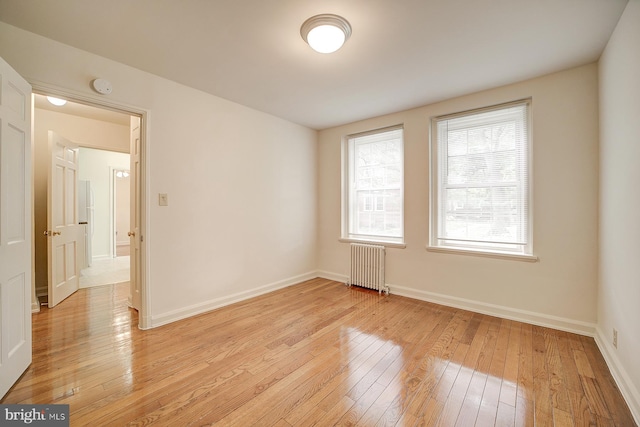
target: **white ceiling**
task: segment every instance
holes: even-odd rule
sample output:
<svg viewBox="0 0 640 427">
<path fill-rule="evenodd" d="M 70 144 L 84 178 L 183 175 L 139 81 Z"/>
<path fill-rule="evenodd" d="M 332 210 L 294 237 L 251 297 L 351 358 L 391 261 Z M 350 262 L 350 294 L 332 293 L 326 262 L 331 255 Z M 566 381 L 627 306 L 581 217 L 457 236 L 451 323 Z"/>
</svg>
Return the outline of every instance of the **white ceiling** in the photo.
<svg viewBox="0 0 640 427">
<path fill-rule="evenodd" d="M 21 28 L 315 129 L 320 129 L 423 105 L 449 98 L 522 80 L 592 62 L 599 58 L 628 0 L 135 0 L 0 0 L 0 20 Z M 308 18 L 319 13 L 337 13 L 350 21 L 354 32 L 343 48 L 334 54 L 319 54 L 309 49 L 299 34 L 300 25 Z"/>
<path fill-rule="evenodd" d="M 130 126 L 130 116 L 125 114 L 120 113 L 101 108 L 98 108 L 69 101 L 64 106 L 56 106 L 50 103 L 44 95 L 34 94 L 34 103 L 36 109 L 42 109 L 75 116 L 108 122 L 123 126 Z"/>
</svg>

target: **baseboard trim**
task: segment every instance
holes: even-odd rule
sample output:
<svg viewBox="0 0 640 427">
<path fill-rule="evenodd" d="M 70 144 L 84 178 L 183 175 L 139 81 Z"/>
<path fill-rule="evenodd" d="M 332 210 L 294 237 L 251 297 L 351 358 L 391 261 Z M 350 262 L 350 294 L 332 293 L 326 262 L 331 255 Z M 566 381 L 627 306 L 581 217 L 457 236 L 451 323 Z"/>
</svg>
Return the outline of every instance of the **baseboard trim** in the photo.
<svg viewBox="0 0 640 427">
<path fill-rule="evenodd" d="M 36 297 L 39 298 L 39 297 L 48 295 L 48 285 L 44 285 L 46 286 L 36 286 L 35 293 L 36 291 Z"/>
<path fill-rule="evenodd" d="M 326 271 L 321 270 L 316 272 L 318 277 L 339 282 L 347 283 L 349 276 L 345 275 L 338 274 Z"/>
<path fill-rule="evenodd" d="M 388 285 L 392 294 L 399 295 L 461 309 L 488 315 L 569 332 L 592 337 L 595 331 L 595 324 L 591 323 L 524 310 L 457 297 L 425 291 L 394 285 Z"/>
<path fill-rule="evenodd" d="M 36 302 L 32 302 L 31 307 L 31 312 L 32 314 L 37 313 L 39 313 L 41 309 L 40 310 L 40 305 L 38 300 L 36 298 Z"/>
<path fill-rule="evenodd" d="M 163 314 L 152 316 L 144 329 L 151 329 L 157 327 L 207 312 L 271 292 L 318 277 L 318 273 L 315 271 L 307 273 L 262 286 L 254 289 L 210 300 L 204 302 L 180 309 L 171 311 Z"/>
<path fill-rule="evenodd" d="M 592 337 L 595 332 L 595 323 L 586 322 L 539 313 L 503 306 L 435 293 L 391 284 L 388 284 L 391 294 L 398 295 L 479 313 L 541 326 Z M 325 271 L 318 271 L 319 276 L 327 279 L 345 282 L 348 280 L 348 276 Z"/>
<path fill-rule="evenodd" d="M 640 425 L 640 392 L 635 386 L 616 355 L 616 351 L 609 342 L 606 335 L 597 325 L 594 336 L 594 339 L 612 375 L 626 402 L 629 406 L 631 412 L 637 425 Z"/>
</svg>

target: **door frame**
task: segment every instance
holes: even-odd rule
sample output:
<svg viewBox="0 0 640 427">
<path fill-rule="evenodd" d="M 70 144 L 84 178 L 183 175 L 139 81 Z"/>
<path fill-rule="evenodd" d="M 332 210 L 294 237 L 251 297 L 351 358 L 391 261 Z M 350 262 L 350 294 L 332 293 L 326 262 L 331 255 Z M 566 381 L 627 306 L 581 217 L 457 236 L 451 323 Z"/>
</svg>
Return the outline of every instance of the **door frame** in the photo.
<svg viewBox="0 0 640 427">
<path fill-rule="evenodd" d="M 144 109 L 106 98 L 78 92 L 41 82 L 29 81 L 32 86 L 32 92 L 43 95 L 56 96 L 78 103 L 98 108 L 114 111 L 132 116 L 140 117 L 141 168 L 140 179 L 141 235 L 143 239 L 140 244 L 140 258 L 138 262 L 141 280 L 140 286 L 141 298 L 138 327 L 143 330 L 151 328 L 151 316 L 149 315 L 150 301 L 149 270 L 150 263 L 148 243 L 149 239 L 148 227 L 149 221 L 149 181 L 149 169 L 147 161 L 149 157 L 149 111 Z M 35 277 L 35 263 L 32 261 L 32 277 Z M 35 249 L 35 232 L 33 232 L 32 243 Z M 32 129 L 34 124 L 34 118 L 32 114 Z M 33 157 L 31 161 L 33 166 Z"/>
</svg>

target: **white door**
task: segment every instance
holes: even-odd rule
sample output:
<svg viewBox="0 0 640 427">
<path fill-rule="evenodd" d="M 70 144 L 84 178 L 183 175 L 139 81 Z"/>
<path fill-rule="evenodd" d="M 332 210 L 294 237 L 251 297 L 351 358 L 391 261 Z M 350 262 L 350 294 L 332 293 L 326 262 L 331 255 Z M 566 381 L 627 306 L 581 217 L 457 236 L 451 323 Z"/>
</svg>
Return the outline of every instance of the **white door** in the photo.
<svg viewBox="0 0 640 427">
<path fill-rule="evenodd" d="M 70 141 L 49 130 L 49 149 L 50 163 L 48 175 L 47 214 L 47 220 L 48 228 L 45 232 L 48 240 L 48 307 L 52 308 L 79 289 L 80 256 L 82 256 L 81 247 L 84 236 L 84 226 L 78 223 L 78 147 Z"/>
<path fill-rule="evenodd" d="M 31 305 L 32 250 L 31 153 L 31 86 L 0 57 L 0 258 L 0 397 L 1 399 L 32 362 Z"/>
<path fill-rule="evenodd" d="M 132 116 L 131 121 L 130 174 L 131 189 L 130 194 L 130 230 L 129 234 L 130 242 L 130 306 L 140 311 L 141 301 L 141 270 L 140 266 L 141 254 L 140 255 L 141 229 L 140 222 L 141 216 L 140 195 L 141 159 L 140 118 Z"/>
</svg>

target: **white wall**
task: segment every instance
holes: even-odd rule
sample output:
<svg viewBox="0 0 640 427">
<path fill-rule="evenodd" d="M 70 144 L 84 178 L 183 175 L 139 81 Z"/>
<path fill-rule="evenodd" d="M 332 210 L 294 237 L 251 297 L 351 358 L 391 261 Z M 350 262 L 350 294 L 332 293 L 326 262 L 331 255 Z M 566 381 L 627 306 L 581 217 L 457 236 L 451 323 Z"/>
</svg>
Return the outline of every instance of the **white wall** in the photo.
<svg viewBox="0 0 640 427">
<path fill-rule="evenodd" d="M 146 244 L 148 248 L 148 272 L 150 306 L 142 323 L 151 327 L 312 276 L 315 269 L 316 225 L 316 169 L 317 133 L 312 130 L 124 65 L 0 23 L 0 55 L 29 81 L 46 83 L 83 96 L 104 99 L 93 93 L 89 86 L 92 79 L 100 77 L 110 80 L 114 89 L 108 100 L 148 111 L 147 194 L 149 205 Z M 158 193 L 169 193 L 169 207 L 158 207 Z"/>
<path fill-rule="evenodd" d="M 640 1 L 630 0 L 600 60 L 600 265 L 597 340 L 634 414 L 636 421 L 640 424 L 640 364 L 637 359 L 640 354 L 640 138 Z M 612 345 L 612 331 L 615 327 L 618 331 L 618 346 L 616 350 Z"/>
<path fill-rule="evenodd" d="M 94 214 L 92 244 L 92 258 L 111 258 L 114 250 L 111 245 L 111 233 L 113 232 L 112 211 L 113 173 L 114 169 L 129 169 L 130 161 L 129 154 L 80 147 L 79 152 L 79 165 L 78 176 L 79 180 L 90 181 L 94 196 Z"/>
<path fill-rule="evenodd" d="M 129 148 L 129 126 L 118 125 L 113 123 L 65 114 L 45 109 L 36 108 L 33 115 L 34 125 L 33 131 L 34 147 L 34 187 L 35 243 L 35 283 L 37 295 L 42 295 L 47 293 L 48 280 L 47 275 L 47 240 L 43 233 L 47 228 L 47 185 L 48 163 L 48 131 L 51 130 L 78 144 L 87 147 L 92 147 L 127 152 Z"/>
<path fill-rule="evenodd" d="M 414 297 L 584 333 L 593 333 L 596 320 L 598 154 L 597 65 L 591 64 L 551 75 L 406 111 L 322 131 L 319 135 L 319 269 L 328 277 L 345 278 L 348 270 L 348 244 L 340 243 L 341 141 L 344 135 L 399 124 L 405 124 L 405 249 L 387 248 L 386 280 L 393 292 Z M 539 258 L 537 263 L 465 255 L 429 252 L 425 248 L 428 241 L 429 168 L 428 131 L 430 117 L 521 99 L 532 96 L 533 145 L 534 251 Z"/>
</svg>

